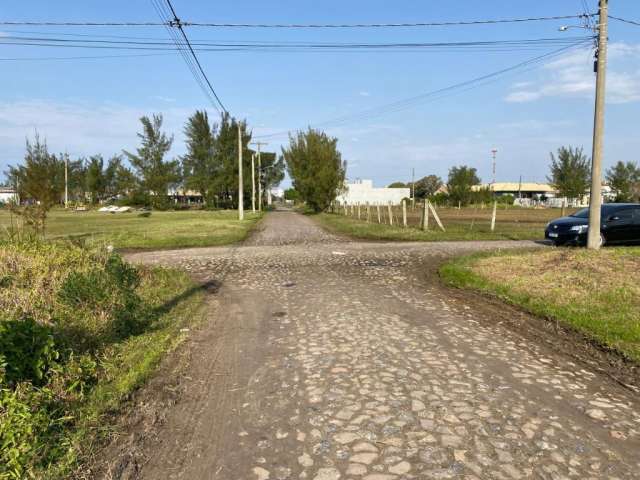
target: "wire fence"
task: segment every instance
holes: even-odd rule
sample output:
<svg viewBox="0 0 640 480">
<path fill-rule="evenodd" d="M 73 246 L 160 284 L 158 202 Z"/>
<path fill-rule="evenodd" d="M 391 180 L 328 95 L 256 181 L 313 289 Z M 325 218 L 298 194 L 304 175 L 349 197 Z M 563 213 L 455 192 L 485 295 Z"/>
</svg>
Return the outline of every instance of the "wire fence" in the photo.
<svg viewBox="0 0 640 480">
<path fill-rule="evenodd" d="M 414 202 L 404 200 L 400 205 L 386 204 L 371 204 L 365 203 L 343 204 L 335 203 L 331 208 L 332 213 L 342 215 L 357 221 L 394 227 L 416 229 L 427 231 L 448 230 L 459 231 L 494 231 L 503 233 L 508 232 L 539 231 L 545 227 L 548 222 L 560 216 L 570 214 L 578 210 L 573 208 L 524 207 L 497 203 L 483 203 L 461 207 L 443 206 L 421 200 Z"/>
</svg>

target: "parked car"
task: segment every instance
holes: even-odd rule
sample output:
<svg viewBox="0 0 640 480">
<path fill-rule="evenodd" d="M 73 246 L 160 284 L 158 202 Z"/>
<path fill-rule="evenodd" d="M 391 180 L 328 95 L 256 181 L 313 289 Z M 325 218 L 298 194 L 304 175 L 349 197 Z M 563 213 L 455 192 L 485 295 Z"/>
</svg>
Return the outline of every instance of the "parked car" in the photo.
<svg viewBox="0 0 640 480">
<path fill-rule="evenodd" d="M 611 203 L 601 205 L 601 224 L 600 233 L 602 245 L 620 243 L 640 243 L 640 204 L 622 203 Z M 585 208 L 569 216 L 556 219 L 549 223 L 545 230 L 545 238 L 552 241 L 556 245 L 586 245 L 589 217 L 589 208 Z"/>
</svg>

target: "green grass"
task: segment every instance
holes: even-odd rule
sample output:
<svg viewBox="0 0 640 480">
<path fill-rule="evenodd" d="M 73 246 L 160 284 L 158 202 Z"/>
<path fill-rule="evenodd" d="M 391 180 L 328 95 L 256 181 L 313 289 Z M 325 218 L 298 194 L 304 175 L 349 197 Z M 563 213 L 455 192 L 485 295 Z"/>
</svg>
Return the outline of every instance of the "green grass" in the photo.
<svg viewBox="0 0 640 480">
<path fill-rule="evenodd" d="M 540 251 L 485 253 L 457 258 L 441 267 L 440 274 L 446 283 L 454 287 L 471 289 L 493 295 L 538 315 L 569 325 L 605 346 L 611 348 L 636 361 L 640 361 L 640 286 L 635 278 L 634 273 L 640 270 L 640 248 L 629 248 L 621 247 L 592 251 L 581 249 L 547 249 Z"/>
<path fill-rule="evenodd" d="M 370 223 L 342 215 L 323 213 L 314 217 L 319 223 L 330 231 L 357 239 L 387 241 L 452 241 L 485 240 L 529 240 L 544 239 L 544 222 L 530 223 L 519 223 L 497 224 L 494 232 L 490 231 L 490 226 L 485 222 L 470 223 L 443 219 L 446 231 L 442 232 L 431 217 L 429 231 L 423 231 L 415 227 L 404 228 L 375 223 Z"/>
<path fill-rule="evenodd" d="M 161 249 L 215 246 L 233 243 L 243 240 L 261 217 L 261 214 L 245 213 L 245 221 L 237 221 L 237 211 L 153 211 L 149 217 L 139 216 L 138 212 L 111 214 L 94 211 L 82 212 L 66 211 L 62 209 L 56 209 L 50 212 L 46 227 L 46 239 L 75 239 L 84 241 L 88 245 L 110 244 L 119 249 Z M 7 210 L 0 210 L 0 238 L 7 235 L 6 230 L 11 226 L 11 218 Z"/>
<path fill-rule="evenodd" d="M 204 318 L 203 302 L 205 293 L 185 272 L 163 268 L 131 267 L 116 254 L 105 250 L 81 248 L 68 242 L 0 242 L 0 409 L 0 479 L 35 478 L 68 478 L 112 433 L 115 414 L 121 409 L 125 400 L 153 374 L 163 356 L 186 338 L 185 328 L 192 328 Z"/>
<path fill-rule="evenodd" d="M 132 337 L 121 343 L 114 345 L 104 356 L 101 366 L 101 380 L 96 386 L 78 415 L 80 421 L 74 431 L 69 433 L 69 441 L 71 448 L 68 456 L 60 461 L 50 474 L 64 479 L 69 471 L 81 464 L 83 460 L 90 457 L 109 435 L 112 430 L 110 423 L 114 418 L 113 413 L 117 412 L 132 392 L 144 384 L 156 370 L 163 357 L 178 346 L 186 337 L 187 333 L 180 330 L 194 328 L 202 321 L 204 313 L 203 306 L 204 292 L 183 273 L 175 270 L 162 268 L 148 269 L 145 280 L 139 290 L 140 296 L 162 312 L 152 329 L 144 334 Z M 171 308 L 167 307 L 168 302 L 172 304 Z"/>
</svg>

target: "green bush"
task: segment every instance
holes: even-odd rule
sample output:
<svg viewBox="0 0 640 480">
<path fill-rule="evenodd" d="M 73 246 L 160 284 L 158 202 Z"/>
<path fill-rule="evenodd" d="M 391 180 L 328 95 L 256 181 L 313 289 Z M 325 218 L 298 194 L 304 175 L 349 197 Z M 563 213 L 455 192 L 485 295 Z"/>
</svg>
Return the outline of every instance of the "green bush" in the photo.
<svg viewBox="0 0 640 480">
<path fill-rule="evenodd" d="M 50 328 L 40 325 L 28 318 L 23 320 L 0 321 L 0 358 L 3 364 L 4 381 L 9 384 L 14 384 L 24 381 L 29 381 L 35 385 L 39 385 L 43 383 L 45 375 L 54 362 L 58 359 L 59 354 L 55 347 L 54 340 Z"/>
<path fill-rule="evenodd" d="M 99 364 L 108 356 L 110 345 L 143 331 L 153 319 L 151 306 L 141 299 L 137 292 L 141 279 L 138 271 L 116 254 L 106 251 L 92 252 L 71 243 L 54 244 L 33 241 L 24 243 L 0 243 L 0 310 L 3 314 L 0 318 L 0 479 L 30 478 L 47 469 L 50 464 L 68 455 L 71 450 L 69 431 L 80 418 L 79 407 L 99 379 Z"/>
</svg>

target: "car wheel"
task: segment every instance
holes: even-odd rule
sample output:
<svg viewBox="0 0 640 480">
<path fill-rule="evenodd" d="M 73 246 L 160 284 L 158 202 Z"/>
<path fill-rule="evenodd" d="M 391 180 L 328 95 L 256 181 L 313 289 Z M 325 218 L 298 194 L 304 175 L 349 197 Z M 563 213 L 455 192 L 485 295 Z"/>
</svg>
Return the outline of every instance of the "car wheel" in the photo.
<svg viewBox="0 0 640 480">
<path fill-rule="evenodd" d="M 605 246 L 606 242 L 606 238 L 605 237 L 601 232 L 600 235 L 599 247 L 601 247 Z"/>
</svg>

